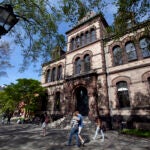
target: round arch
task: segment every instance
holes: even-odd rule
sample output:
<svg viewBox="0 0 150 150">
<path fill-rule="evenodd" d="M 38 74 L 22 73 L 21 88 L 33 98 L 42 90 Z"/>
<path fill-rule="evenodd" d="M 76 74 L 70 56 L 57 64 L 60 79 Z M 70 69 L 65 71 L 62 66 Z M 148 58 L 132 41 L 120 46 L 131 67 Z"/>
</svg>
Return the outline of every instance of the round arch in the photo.
<svg viewBox="0 0 150 150">
<path fill-rule="evenodd" d="M 75 110 L 77 110 L 84 116 L 88 116 L 89 108 L 88 97 L 88 93 L 87 89 L 83 86 L 82 85 L 77 87 L 76 87 L 74 91 L 75 106 Z"/>
</svg>

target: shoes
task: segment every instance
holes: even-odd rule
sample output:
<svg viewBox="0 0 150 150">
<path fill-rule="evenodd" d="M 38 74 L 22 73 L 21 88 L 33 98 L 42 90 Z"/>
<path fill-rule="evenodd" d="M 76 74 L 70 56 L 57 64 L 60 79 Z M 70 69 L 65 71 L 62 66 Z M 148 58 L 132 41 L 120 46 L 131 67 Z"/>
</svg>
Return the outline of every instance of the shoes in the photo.
<svg viewBox="0 0 150 150">
<path fill-rule="evenodd" d="M 86 141 L 82 141 L 81 143 L 83 147 L 85 143 L 85 142 Z"/>
<path fill-rule="evenodd" d="M 91 139 L 95 140 L 97 138 L 94 137 Z"/>
</svg>

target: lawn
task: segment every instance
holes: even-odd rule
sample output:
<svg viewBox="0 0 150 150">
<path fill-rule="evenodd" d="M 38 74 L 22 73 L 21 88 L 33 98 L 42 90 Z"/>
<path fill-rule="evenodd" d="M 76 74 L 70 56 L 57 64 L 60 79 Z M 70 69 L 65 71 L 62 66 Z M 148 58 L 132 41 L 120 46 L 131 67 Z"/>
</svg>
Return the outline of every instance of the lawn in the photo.
<svg viewBox="0 0 150 150">
<path fill-rule="evenodd" d="M 123 134 L 125 134 L 137 136 L 141 137 L 150 138 L 150 131 L 141 130 L 135 129 L 124 129 L 120 132 Z"/>
</svg>

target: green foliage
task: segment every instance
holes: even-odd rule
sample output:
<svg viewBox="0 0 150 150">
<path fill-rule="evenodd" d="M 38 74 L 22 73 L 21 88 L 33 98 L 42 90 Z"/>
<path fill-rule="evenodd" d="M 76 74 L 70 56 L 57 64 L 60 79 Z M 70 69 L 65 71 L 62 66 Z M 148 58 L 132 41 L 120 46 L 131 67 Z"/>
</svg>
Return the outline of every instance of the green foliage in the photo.
<svg viewBox="0 0 150 150">
<path fill-rule="evenodd" d="M 135 129 L 123 129 L 121 132 L 121 133 L 131 135 L 143 137 L 150 137 L 150 131 L 147 131 Z"/>
<path fill-rule="evenodd" d="M 148 16 L 150 11 L 149 5 L 150 1 L 148 0 L 113 0 L 109 1 L 103 0 L 58 0 L 54 1 L 44 0 L 24 0 L 26 1 L 18 0 L 7 0 L 7 2 L 7 4 L 11 4 L 14 9 L 14 13 L 18 15 L 20 19 L 13 29 L 9 33 L 14 39 L 15 43 L 21 47 L 21 51 L 24 58 L 20 71 L 24 71 L 28 67 L 30 63 L 34 63 L 38 61 L 38 60 L 42 58 L 42 63 L 50 60 L 51 56 L 51 52 L 56 46 L 60 46 L 63 50 L 66 45 L 65 39 L 63 35 L 65 31 L 61 31 L 60 35 L 59 27 L 64 21 L 69 24 L 76 25 L 78 21 L 84 17 L 88 13 L 86 12 L 94 11 L 97 13 L 102 13 L 104 8 L 108 4 L 112 2 L 112 6 L 119 8 L 115 16 L 114 26 L 118 28 L 111 28 L 111 32 L 115 30 L 116 33 L 119 33 L 125 30 L 127 25 L 126 22 L 128 18 L 132 19 L 139 20 L 144 16 Z M 4 5 L 6 2 L 5 0 L 3 0 L 0 5 Z"/>
<path fill-rule="evenodd" d="M 36 110 L 38 105 L 37 104 L 39 101 L 41 96 L 44 94 L 45 90 L 41 85 L 39 81 L 31 79 L 18 79 L 16 84 L 11 83 L 11 84 L 6 87 L 3 92 L 0 93 L 1 112 L 2 111 L 6 111 L 9 107 L 9 111 L 10 110 L 14 111 L 19 105 L 19 103 L 23 101 L 26 105 L 25 104 L 25 109 L 29 111 L 34 111 Z"/>
<path fill-rule="evenodd" d="M 114 23 L 111 28 L 109 28 L 110 31 L 115 33 L 118 37 L 119 36 L 125 33 L 127 29 L 134 27 L 136 23 L 143 21 L 143 17 L 148 18 L 150 18 L 150 1 L 148 0 L 117 0 L 115 4 L 118 9 L 117 13 L 114 16 Z"/>
</svg>

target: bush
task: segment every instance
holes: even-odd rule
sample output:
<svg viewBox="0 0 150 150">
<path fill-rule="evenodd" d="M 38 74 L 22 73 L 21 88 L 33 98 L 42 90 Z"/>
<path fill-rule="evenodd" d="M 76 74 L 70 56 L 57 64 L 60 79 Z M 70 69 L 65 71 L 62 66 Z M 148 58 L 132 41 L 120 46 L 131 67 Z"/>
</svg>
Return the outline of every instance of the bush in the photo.
<svg viewBox="0 0 150 150">
<path fill-rule="evenodd" d="M 121 133 L 131 135 L 142 137 L 146 137 L 146 138 L 150 137 L 150 131 L 143 130 L 133 129 L 123 129 L 121 132 Z"/>
</svg>

